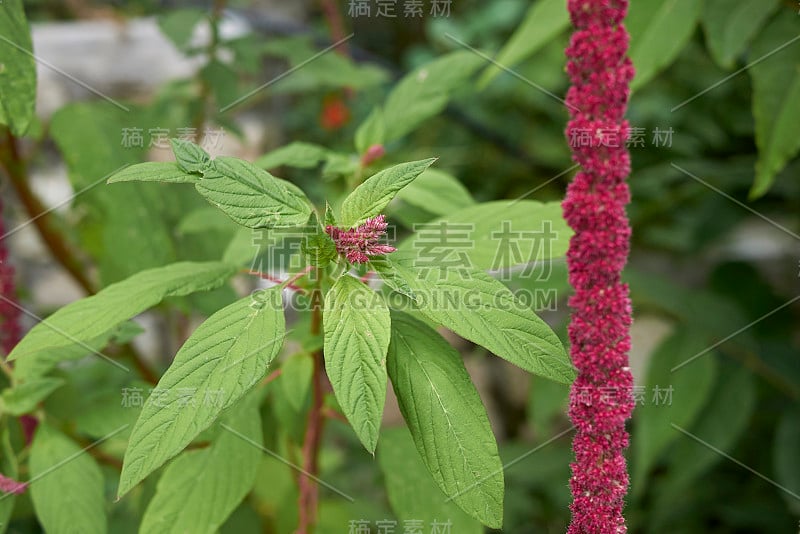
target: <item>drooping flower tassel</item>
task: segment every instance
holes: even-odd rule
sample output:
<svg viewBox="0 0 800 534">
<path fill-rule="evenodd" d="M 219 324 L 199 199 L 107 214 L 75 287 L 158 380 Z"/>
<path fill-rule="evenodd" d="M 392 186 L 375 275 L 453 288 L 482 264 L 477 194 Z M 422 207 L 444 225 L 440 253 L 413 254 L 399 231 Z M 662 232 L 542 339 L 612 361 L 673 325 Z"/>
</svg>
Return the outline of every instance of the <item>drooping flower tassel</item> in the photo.
<svg viewBox="0 0 800 534">
<path fill-rule="evenodd" d="M 625 180 L 630 171 L 630 158 L 626 146 L 628 125 L 624 118 L 634 71 L 627 54 L 629 37 L 622 23 L 627 11 L 628 0 L 568 0 L 568 7 L 575 30 L 566 52 L 568 59 L 567 70 L 572 83 L 566 98 L 571 116 L 567 129 L 574 161 L 583 167 L 569 186 L 563 205 L 564 216 L 575 233 L 571 241 L 567 258 L 570 280 L 574 293 L 569 302 L 572 312 L 569 330 L 572 360 L 579 373 L 571 389 L 569 414 L 576 428 L 573 446 L 575 455 L 570 482 L 573 496 L 572 519 L 568 532 L 600 534 L 627 532 L 622 512 L 629 481 L 624 454 L 629 438 L 624 426 L 633 409 L 631 376 L 628 365 L 630 342 L 631 309 L 628 287 L 619 280 L 629 252 L 630 228 L 625 210 L 631 196 Z"/>
</svg>

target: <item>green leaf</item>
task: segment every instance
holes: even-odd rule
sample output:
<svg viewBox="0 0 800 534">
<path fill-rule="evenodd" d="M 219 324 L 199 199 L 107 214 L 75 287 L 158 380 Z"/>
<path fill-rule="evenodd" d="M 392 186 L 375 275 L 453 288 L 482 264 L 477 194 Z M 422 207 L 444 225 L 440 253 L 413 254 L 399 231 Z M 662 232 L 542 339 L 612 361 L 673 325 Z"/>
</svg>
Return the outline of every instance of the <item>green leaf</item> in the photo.
<svg viewBox="0 0 800 534">
<path fill-rule="evenodd" d="M 116 282 L 146 269 L 161 266 L 176 261 L 169 208 L 181 199 L 181 188 L 159 187 L 134 183 L 117 184 L 113 187 L 102 187 L 99 183 L 125 166 L 139 163 L 145 155 L 144 147 L 125 146 L 119 138 L 133 129 L 132 124 L 147 125 L 146 119 L 133 108 L 129 113 L 105 102 L 83 102 L 66 105 L 53 115 L 50 125 L 50 134 L 58 146 L 68 167 L 70 181 L 74 190 L 83 192 L 73 199 L 72 211 L 81 214 L 80 223 L 75 225 L 84 249 L 95 259 L 103 286 Z"/>
<path fill-rule="evenodd" d="M 396 257 L 395 261 L 399 272 L 410 286 L 417 298 L 419 311 L 426 317 L 527 371 L 564 383 L 571 383 L 575 376 L 575 371 L 559 339 L 549 326 L 532 311 L 529 306 L 517 300 L 508 288 L 482 271 L 470 270 L 442 269 L 415 270 L 413 258 Z"/>
<path fill-rule="evenodd" d="M 461 534 L 483 534 L 484 530 L 480 523 L 467 515 L 451 501 L 449 503 L 446 497 L 434 482 L 416 452 L 414 444 L 407 430 L 403 428 L 391 428 L 382 432 L 381 443 L 377 456 L 385 479 L 386 490 L 392 509 L 401 521 L 421 521 L 426 526 L 432 525 L 434 521 L 451 523 L 451 532 Z"/>
<path fill-rule="evenodd" d="M 113 340 L 119 337 L 122 326 L 111 329 L 94 339 L 81 344 L 75 344 L 68 346 L 60 346 L 54 349 L 45 349 L 26 356 L 16 361 L 14 368 L 14 376 L 18 382 L 25 383 L 38 380 L 46 375 L 62 362 L 78 360 L 92 354 L 96 355 Z"/>
<path fill-rule="evenodd" d="M 564 419 L 567 412 L 569 389 L 566 385 L 548 380 L 543 380 L 538 377 L 532 377 L 528 403 L 528 420 L 535 436 L 550 436 L 556 433 L 554 426 Z"/>
<path fill-rule="evenodd" d="M 304 193 L 292 183 L 278 178 L 248 162 L 236 158 L 220 157 L 213 160 L 213 170 L 206 172 L 203 180 L 196 184 L 196 188 L 204 197 L 238 223 L 249 228 L 269 228 L 298 226 L 306 223 L 313 209 Z"/>
<path fill-rule="evenodd" d="M 64 379 L 54 378 L 43 378 L 17 385 L 14 387 L 3 391 L 2 396 L 2 402 L 4 411 L 14 416 L 18 416 L 33 411 L 39 403 L 43 401 L 47 396 L 65 383 Z"/>
<path fill-rule="evenodd" d="M 705 0 L 705 7 L 702 17 L 702 22 L 705 30 L 707 47 L 715 61 L 724 68 L 729 69 L 735 66 L 735 61 L 746 49 L 752 39 L 767 20 L 775 11 L 780 4 L 780 0 Z"/>
<path fill-rule="evenodd" d="M 7 124 L 14 136 L 23 136 L 34 118 L 36 95 L 36 69 L 29 26 L 26 19 L 22 0 L 4 0 L 0 6 L 0 59 L 0 96 L 0 124 Z"/>
<path fill-rule="evenodd" d="M 506 68 L 511 68 L 532 55 L 550 41 L 569 27 L 569 16 L 564 0 L 538 0 L 531 5 L 523 21 L 495 58 L 496 63 Z M 482 74 L 479 81 L 479 87 L 485 87 L 504 70 L 496 65 L 491 65 Z"/>
<path fill-rule="evenodd" d="M 8 358 L 12 360 L 42 351 L 69 347 L 76 344 L 89 343 L 129 319 L 155 305 L 168 296 L 184 296 L 197 291 L 205 291 L 218 287 L 237 271 L 236 267 L 217 262 L 196 263 L 182 262 L 162 267 L 143 271 L 121 282 L 110 285 L 95 295 L 72 303 L 62 308 L 32 329 L 13 349 Z"/>
<path fill-rule="evenodd" d="M 666 339 L 650 357 L 645 390 L 645 404 L 634 411 L 635 430 L 633 441 L 633 492 L 643 491 L 648 471 L 658 460 L 669 444 L 681 437 L 681 433 L 673 428 L 672 423 L 687 430 L 699 415 L 714 385 L 717 366 L 713 352 L 706 353 L 687 366 L 671 371 L 675 367 L 708 348 L 703 335 L 687 328 L 683 328 Z M 663 398 L 654 400 L 656 387 L 664 394 Z"/>
<path fill-rule="evenodd" d="M 341 178 L 345 178 L 349 179 L 358 172 L 361 166 L 360 159 L 355 154 L 351 154 L 331 152 L 326 160 L 322 170 L 322 179 L 326 181 L 332 181 Z"/>
<path fill-rule="evenodd" d="M 431 474 L 445 494 L 470 515 L 490 527 L 498 529 L 502 527 L 504 485 L 503 468 L 486 411 L 457 351 L 436 332 L 424 324 L 402 313 L 392 313 L 392 335 L 388 355 L 388 372 L 402 413 L 408 425 L 418 451 Z"/>
<path fill-rule="evenodd" d="M 227 64 L 217 59 L 211 59 L 200 71 L 200 79 L 204 81 L 210 89 L 215 101 L 218 106 L 224 106 L 238 99 L 240 95 L 239 86 L 239 73 Z"/>
<path fill-rule="evenodd" d="M 16 454 L 11 444 L 8 425 L 9 418 L 3 418 L 0 422 L 0 474 L 16 480 L 18 479 L 18 468 Z M 0 534 L 5 534 L 16 503 L 16 494 L 3 494 L 0 498 Z"/>
<path fill-rule="evenodd" d="M 177 230 L 180 234 L 199 234 L 217 231 L 225 232 L 227 236 L 240 228 L 233 223 L 230 218 L 216 208 L 208 206 L 204 206 L 190 212 L 180 220 Z M 251 236 L 251 231 L 246 233 Z"/>
<path fill-rule="evenodd" d="M 167 467 L 158 482 L 155 494 L 147 506 L 138 531 L 144 534 L 153 532 L 181 534 L 186 532 L 214 534 L 253 487 L 261 459 L 262 436 L 261 421 L 258 409 L 259 395 L 250 395 L 222 419 L 222 427 L 209 448 L 184 452 Z"/>
<path fill-rule="evenodd" d="M 303 169 L 313 169 L 326 159 L 329 151 L 324 147 L 310 143 L 300 142 L 294 142 L 274 150 L 258 158 L 254 163 L 257 167 L 268 169 L 285 166 Z"/>
<path fill-rule="evenodd" d="M 69 534 L 78 532 L 90 534 L 101 534 L 107 531 L 104 497 L 104 484 L 102 472 L 89 453 L 81 450 L 79 446 L 46 423 L 41 423 L 37 429 L 31 450 L 30 465 L 31 477 L 30 492 L 36 514 L 45 531 L 49 534 Z"/>
<path fill-rule="evenodd" d="M 199 175 L 190 173 L 182 169 L 177 163 L 167 162 L 146 162 L 129 166 L 118 172 L 108 179 L 107 183 L 112 183 L 132 181 L 155 182 L 182 183 L 193 183 L 201 180 Z"/>
<path fill-rule="evenodd" d="M 656 1 L 647 1 L 631 2 L 625 24 L 630 33 L 630 46 L 629 55 L 633 62 L 636 72 L 631 88 L 635 90 L 644 85 L 662 70 L 671 64 L 680 52 L 693 33 L 702 11 L 702 1 L 694 0 L 665 0 L 660 2 Z"/>
<path fill-rule="evenodd" d="M 203 174 L 211 166 L 211 158 L 201 147 L 189 141 L 174 138 L 169 140 L 177 161 L 177 165 L 186 172 L 190 173 Z"/>
<path fill-rule="evenodd" d="M 181 51 L 187 50 L 190 44 L 194 29 L 199 22 L 206 18 L 206 14 L 203 10 L 195 8 L 185 8 L 172 10 L 157 19 L 158 25 L 161 30 L 175 45 Z"/>
<path fill-rule="evenodd" d="M 319 224 L 316 212 L 313 212 L 307 223 L 304 237 L 301 244 L 301 249 L 306 259 L 307 263 L 316 267 L 323 267 L 329 264 L 337 255 L 336 245 L 327 233 L 323 231 Z"/>
<path fill-rule="evenodd" d="M 385 127 L 382 108 L 379 106 L 375 106 L 365 120 L 361 123 L 356 132 L 354 141 L 356 150 L 360 154 L 364 154 L 372 145 L 381 145 L 384 143 L 385 131 Z"/>
<path fill-rule="evenodd" d="M 536 269 L 536 276 L 546 276 L 550 272 L 546 265 L 547 261 L 564 255 L 568 248 L 572 231 L 564 221 L 560 202 L 542 203 L 528 200 L 516 201 L 500 200 L 473 205 L 419 226 L 416 232 L 397 247 L 402 256 L 417 256 L 419 266 L 428 265 L 436 268 L 436 261 L 456 262 L 468 268 L 507 272 L 514 266 L 525 265 L 531 272 Z"/>
<path fill-rule="evenodd" d="M 451 93 L 463 85 L 479 68 L 485 64 L 486 60 L 470 51 L 457 51 L 437 59 L 416 69 L 404 77 L 389 94 L 384 106 L 385 142 L 393 141 L 407 134 L 425 120 L 441 112 L 447 104 Z"/>
<path fill-rule="evenodd" d="M 400 164 L 381 171 L 367 179 L 346 197 L 342 204 L 340 223 L 342 227 L 350 228 L 360 225 L 368 219 L 377 216 L 389 203 L 400 190 L 409 184 L 429 167 L 437 158 L 428 159 Z"/>
<path fill-rule="evenodd" d="M 356 91 L 377 85 L 385 81 L 388 76 L 384 70 L 371 64 L 357 64 L 351 59 L 341 54 L 320 53 L 310 36 L 294 36 L 286 38 L 273 39 L 261 48 L 266 53 L 287 58 L 293 71 L 292 76 L 285 77 L 270 87 L 272 93 L 282 93 L 298 91 L 306 92 L 314 90 L 348 87 Z"/>
<path fill-rule="evenodd" d="M 337 256 L 336 245 L 327 234 L 323 232 L 314 232 L 306 235 L 302 243 L 302 250 L 308 264 L 318 267 L 323 267 L 329 264 Z"/>
<path fill-rule="evenodd" d="M 297 511 L 298 491 L 295 474 L 291 467 L 275 457 L 264 454 L 257 472 L 257 476 L 252 495 L 254 507 L 260 510 L 264 510 L 275 526 L 275 533 L 292 532 L 297 528 Z"/>
<path fill-rule="evenodd" d="M 356 279 L 346 274 L 338 279 L 325 296 L 323 323 L 325 364 L 336 398 L 358 437 L 369 452 L 374 452 L 377 442 L 387 388 L 386 358 L 390 337 L 391 322 L 388 308 L 378 294 Z"/>
<path fill-rule="evenodd" d="M 469 192 L 460 181 L 448 173 L 434 169 L 428 168 L 407 186 L 398 192 L 397 198 L 438 216 L 447 215 L 476 204 Z"/>
<path fill-rule="evenodd" d="M 795 409 L 789 409 L 783 414 L 777 427 L 773 449 L 773 457 L 775 477 L 785 488 L 794 493 L 794 495 L 785 494 L 783 495 L 792 510 L 797 514 L 800 510 L 797 498 L 800 493 L 800 464 L 797 453 L 800 448 L 800 425 L 797 424 L 800 413 Z"/>
<path fill-rule="evenodd" d="M 283 393 L 288 400 L 290 405 L 299 413 L 303 408 L 307 399 L 313 373 L 314 361 L 312 356 L 306 353 L 301 352 L 289 357 L 284 363 L 281 368 L 281 375 L 279 380 L 281 384 Z"/>
<path fill-rule="evenodd" d="M 129 437 L 141 409 L 140 403 L 131 401 L 137 390 L 143 400 L 152 388 L 152 384 L 145 382 L 136 381 L 128 385 L 127 389 L 114 388 L 93 397 L 74 416 L 74 425 L 75 431 L 98 440 L 113 432 L 115 440 L 120 440 L 123 448 Z M 121 400 L 125 398 L 125 403 Z"/>
<path fill-rule="evenodd" d="M 324 217 L 324 224 L 327 228 L 327 226 L 337 226 L 338 224 L 333 210 L 328 202 L 326 200 L 326 207 Z"/>
<path fill-rule="evenodd" d="M 233 236 L 223 254 L 222 261 L 232 265 L 246 265 L 250 266 L 254 263 L 254 259 L 258 256 L 262 248 L 259 244 L 254 243 L 254 236 L 252 230 L 247 228 L 239 227 Z"/>
<path fill-rule="evenodd" d="M 416 302 L 416 297 L 411 287 L 398 272 L 396 267 L 387 256 L 371 258 L 369 262 L 369 266 L 378 273 L 384 283 L 391 289 L 407 297 Z"/>
<path fill-rule="evenodd" d="M 756 394 L 754 381 L 749 371 L 743 367 L 729 365 L 720 367 L 721 373 L 714 390 L 696 421 L 689 430 L 697 436 L 720 450 L 731 451 L 737 440 L 745 430 L 756 405 Z M 687 436 L 682 436 L 669 452 L 670 467 L 667 471 L 669 478 L 669 486 L 675 499 L 681 499 L 687 487 L 712 466 L 725 458 L 713 450 Z"/>
<path fill-rule="evenodd" d="M 285 327 L 280 287 L 258 293 L 258 298 L 246 297 L 217 312 L 196 329 L 177 354 L 172 364 L 159 381 L 156 389 L 168 392 L 166 399 L 158 395 L 148 397 L 131 435 L 124 459 L 118 494 L 122 496 L 153 471 L 182 450 L 202 431 L 209 427 L 220 413 L 238 400 L 265 375 L 270 364 L 282 347 Z M 192 391 L 193 403 L 180 402 L 179 390 Z M 214 402 L 205 402 L 212 397 Z"/>
<path fill-rule="evenodd" d="M 640 309 L 652 308 L 659 312 L 677 318 L 694 327 L 697 332 L 702 332 L 710 345 L 725 337 L 749 321 L 748 316 L 744 314 L 737 304 L 726 296 L 713 292 L 686 288 L 674 283 L 667 278 L 651 272 L 642 272 L 632 268 L 624 270 L 623 281 L 629 285 L 633 301 L 637 303 Z M 751 332 L 743 331 L 737 337 L 737 342 L 749 350 L 758 351 L 758 344 Z"/>
<path fill-rule="evenodd" d="M 800 42 L 796 17 L 778 16 L 755 39 L 750 57 L 755 60 L 770 54 L 769 58 L 759 62 L 749 69 L 753 84 L 753 113 L 756 126 L 755 133 L 758 156 L 755 181 L 750 193 L 751 200 L 761 196 L 769 190 L 777 173 L 781 171 L 789 160 L 800 151 Z"/>
</svg>

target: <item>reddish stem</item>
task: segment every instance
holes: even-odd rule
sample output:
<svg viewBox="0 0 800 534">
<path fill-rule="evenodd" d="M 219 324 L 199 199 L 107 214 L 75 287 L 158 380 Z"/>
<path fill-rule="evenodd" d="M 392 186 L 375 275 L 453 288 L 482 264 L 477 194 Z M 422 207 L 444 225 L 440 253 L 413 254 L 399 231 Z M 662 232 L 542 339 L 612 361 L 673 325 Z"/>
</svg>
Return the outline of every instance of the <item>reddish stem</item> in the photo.
<svg viewBox="0 0 800 534">
<path fill-rule="evenodd" d="M 349 425 L 349 422 L 343 414 L 328 407 L 323 407 L 322 411 L 322 415 L 326 418 L 331 419 L 335 419 L 343 422 Z"/>
<path fill-rule="evenodd" d="M 18 148 L 17 139 L 10 131 L 6 131 L 6 143 L 0 146 L 6 149 L 0 151 L 0 166 L 8 177 L 20 201 L 24 207 L 31 221 L 54 258 L 90 296 L 96 293 L 94 285 L 84 273 L 83 265 L 70 248 L 61 233 L 54 227 L 48 210 L 28 185 L 27 165 Z M 128 344 L 124 347 L 129 351 L 135 365 L 145 379 L 154 384 L 158 382 L 158 377 L 144 363 L 141 357 L 132 345 Z"/>
<path fill-rule="evenodd" d="M 303 275 L 307 274 L 308 270 L 302 272 L 285 281 L 268 273 L 258 272 L 260 271 L 254 271 L 247 269 L 242 269 L 240 272 L 251 275 L 260 277 L 261 278 L 277 284 L 285 284 L 285 287 L 292 290 L 303 294 L 307 294 L 307 290 L 292 283 Z"/>
<path fill-rule="evenodd" d="M 299 517 L 298 534 L 307 534 L 311 532 L 316 522 L 318 503 L 318 486 L 315 479 L 318 472 L 318 459 L 324 421 L 323 411 L 324 391 L 324 377 L 323 352 L 319 350 L 313 353 L 314 367 L 312 379 L 312 404 L 308 415 L 306 431 L 302 451 L 302 463 L 303 471 L 299 476 L 299 499 L 298 503 Z M 312 314 L 311 335 L 319 335 L 321 328 L 321 309 L 312 298 Z M 321 293 L 318 286 L 314 291 L 315 297 L 320 297 Z"/>
<path fill-rule="evenodd" d="M 345 37 L 345 33 L 343 21 L 335 1 L 329 0 L 321 0 L 321 6 L 331 32 L 331 36 L 334 42 L 342 41 Z M 338 53 L 344 56 L 348 56 L 348 50 L 346 42 L 342 42 L 335 48 Z"/>
<path fill-rule="evenodd" d="M 263 379 L 261 383 L 261 386 L 265 386 L 273 381 L 279 377 L 282 373 L 282 369 L 278 369 L 272 372 Z"/>
<path fill-rule="evenodd" d="M 0 164 L 9 178 L 21 203 L 25 208 L 30 220 L 55 259 L 88 294 L 94 294 L 95 290 L 92 283 L 85 275 L 81 264 L 66 244 L 60 233 L 53 226 L 47 209 L 28 186 L 26 165 L 18 150 L 17 139 L 7 130 L 5 146 L 7 150 L 0 152 Z"/>
</svg>

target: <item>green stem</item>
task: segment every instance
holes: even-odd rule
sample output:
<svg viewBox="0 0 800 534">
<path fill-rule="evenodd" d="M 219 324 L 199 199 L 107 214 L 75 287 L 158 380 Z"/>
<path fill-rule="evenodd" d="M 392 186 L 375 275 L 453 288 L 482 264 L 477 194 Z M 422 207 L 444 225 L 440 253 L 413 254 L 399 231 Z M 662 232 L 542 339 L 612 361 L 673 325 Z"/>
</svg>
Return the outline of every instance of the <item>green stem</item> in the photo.
<svg viewBox="0 0 800 534">
<path fill-rule="evenodd" d="M 13 385 L 15 382 L 13 372 L 13 370 L 9 364 L 5 361 L 4 357 L 0 357 L 0 369 L 3 373 L 7 375 L 7 376 Z"/>
<path fill-rule="evenodd" d="M 196 117 L 193 125 L 196 143 L 200 144 L 203 140 L 204 135 L 202 130 L 206 122 L 208 114 L 208 108 L 210 104 L 212 88 L 206 79 L 201 75 L 199 79 L 200 85 L 200 93 L 198 99 L 200 104 L 200 108 Z M 220 42 L 219 27 L 222 12 L 226 4 L 226 0 L 214 0 L 209 21 L 211 34 L 209 43 L 206 49 L 207 64 L 216 59 L 218 46 Z"/>
</svg>

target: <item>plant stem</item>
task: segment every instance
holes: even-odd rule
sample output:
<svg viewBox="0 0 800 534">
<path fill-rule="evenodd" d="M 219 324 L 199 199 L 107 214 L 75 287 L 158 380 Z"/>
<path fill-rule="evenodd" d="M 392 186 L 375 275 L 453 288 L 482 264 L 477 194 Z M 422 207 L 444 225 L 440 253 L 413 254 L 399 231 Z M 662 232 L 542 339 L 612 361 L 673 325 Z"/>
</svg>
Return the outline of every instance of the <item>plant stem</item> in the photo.
<svg viewBox="0 0 800 534">
<path fill-rule="evenodd" d="M 0 369 L 11 381 L 13 385 L 14 382 L 13 370 L 11 367 L 5 360 L 5 356 L 0 356 Z"/>
<path fill-rule="evenodd" d="M 200 92 L 198 98 L 200 107 L 193 125 L 193 130 L 195 133 L 195 140 L 199 145 L 203 140 L 204 136 L 203 129 L 207 119 L 208 109 L 210 102 L 212 89 L 208 81 L 203 77 L 201 72 L 199 79 L 200 83 Z M 207 64 L 216 59 L 217 51 L 219 44 L 219 24 L 222 12 L 226 4 L 226 0 L 214 0 L 211 10 L 209 21 L 211 34 L 209 43 L 206 49 Z"/>
<path fill-rule="evenodd" d="M 314 365 L 312 380 L 312 404 L 309 411 L 304 441 L 302 448 L 302 464 L 303 470 L 298 479 L 299 489 L 299 517 L 298 534 L 308 534 L 312 531 L 316 521 L 318 502 L 318 486 L 315 479 L 318 472 L 318 459 L 324 420 L 323 410 L 324 392 L 324 378 L 323 355 L 322 350 L 318 350 L 313 353 Z M 312 308 L 311 334 L 315 336 L 320 334 L 321 328 L 321 293 L 318 275 L 316 286 L 312 294 L 311 302 Z"/>
<path fill-rule="evenodd" d="M 145 362 L 143 356 L 141 356 L 135 348 L 132 343 L 128 343 L 119 347 L 120 355 L 129 357 L 135 367 L 143 379 L 149 383 L 154 385 L 158 384 L 159 377 Z"/>
<path fill-rule="evenodd" d="M 35 228 L 55 259 L 89 295 L 94 294 L 95 290 L 93 284 L 84 273 L 81 263 L 67 245 L 63 237 L 53 226 L 47 209 L 29 186 L 26 165 L 18 150 L 17 140 L 10 131 L 6 131 L 6 144 L 7 149 L 0 152 L 0 165 L 8 176 L 9 180 Z"/>
<path fill-rule="evenodd" d="M 94 285 L 85 274 L 83 266 L 68 245 L 62 234 L 52 224 L 49 211 L 28 185 L 29 180 L 26 161 L 22 156 L 18 147 L 18 140 L 10 131 L 6 130 L 6 142 L 2 145 L 6 150 L 0 150 L 0 167 L 8 177 L 19 199 L 29 216 L 29 220 L 34 226 L 53 257 L 90 296 L 96 293 Z M 132 345 L 126 344 L 123 348 L 128 351 L 135 365 L 145 379 L 154 384 L 158 382 L 158 378 L 144 363 L 141 357 Z"/>
<path fill-rule="evenodd" d="M 307 293 L 305 289 L 294 284 L 293 281 L 295 281 L 307 273 L 309 271 L 304 271 L 285 281 L 268 273 L 265 273 L 248 269 L 241 269 L 239 272 L 259 277 L 277 284 L 285 284 L 284 287 L 303 294 Z"/>
<path fill-rule="evenodd" d="M 345 31 L 343 21 L 336 2 L 332 0 L 321 0 L 321 6 L 331 33 L 331 37 L 334 42 L 342 41 L 345 37 Z M 343 56 L 349 56 L 347 43 L 343 42 L 336 47 L 336 51 Z"/>
<path fill-rule="evenodd" d="M 282 369 L 278 369 L 274 371 L 273 371 L 262 380 L 260 385 L 265 386 L 281 376 L 282 372 Z"/>
</svg>

